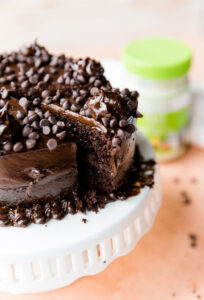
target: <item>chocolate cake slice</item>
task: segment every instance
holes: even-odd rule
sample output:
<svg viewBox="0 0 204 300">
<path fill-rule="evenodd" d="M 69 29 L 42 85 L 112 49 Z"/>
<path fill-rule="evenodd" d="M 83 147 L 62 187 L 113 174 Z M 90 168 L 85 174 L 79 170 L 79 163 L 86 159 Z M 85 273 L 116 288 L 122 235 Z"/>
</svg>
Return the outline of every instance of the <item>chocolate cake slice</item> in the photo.
<svg viewBox="0 0 204 300">
<path fill-rule="evenodd" d="M 0 55 L 0 170 L 0 207 L 13 207 L 17 205 L 27 205 L 52 201 L 60 201 L 65 198 L 72 202 L 80 202 L 76 189 L 79 194 L 81 188 L 87 188 L 109 193 L 120 187 L 126 174 L 132 163 L 135 150 L 135 132 L 136 118 L 140 116 L 137 110 L 137 103 L 138 93 L 134 91 L 114 89 L 103 75 L 103 69 L 100 63 L 90 58 L 76 59 L 62 55 L 52 55 L 45 48 L 35 43 L 23 48 L 18 52 Z"/>
</svg>

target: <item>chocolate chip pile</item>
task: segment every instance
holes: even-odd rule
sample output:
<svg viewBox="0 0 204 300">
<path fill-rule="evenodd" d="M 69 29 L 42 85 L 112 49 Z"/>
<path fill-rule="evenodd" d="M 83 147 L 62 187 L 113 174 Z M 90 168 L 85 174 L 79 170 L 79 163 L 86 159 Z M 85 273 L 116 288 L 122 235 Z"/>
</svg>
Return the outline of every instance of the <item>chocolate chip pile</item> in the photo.
<svg viewBox="0 0 204 300">
<path fill-rule="evenodd" d="M 46 145 L 50 151 L 54 150 L 60 142 L 66 138 L 67 134 L 67 130 L 66 123 L 61 120 L 56 112 L 56 108 L 58 108 L 70 117 L 90 125 L 94 124 L 95 127 L 111 136 L 113 148 L 121 144 L 121 140 L 125 132 L 132 133 L 136 130 L 132 119 L 141 116 L 137 111 L 137 100 L 138 94 L 136 91 L 130 92 L 127 88 L 122 91 L 113 88 L 103 75 L 104 70 L 101 64 L 90 58 L 80 59 L 76 59 L 62 55 L 52 55 L 44 48 L 35 43 L 24 47 L 18 52 L 7 53 L 0 55 L 0 155 L 29 150 L 38 147 Z"/>
</svg>

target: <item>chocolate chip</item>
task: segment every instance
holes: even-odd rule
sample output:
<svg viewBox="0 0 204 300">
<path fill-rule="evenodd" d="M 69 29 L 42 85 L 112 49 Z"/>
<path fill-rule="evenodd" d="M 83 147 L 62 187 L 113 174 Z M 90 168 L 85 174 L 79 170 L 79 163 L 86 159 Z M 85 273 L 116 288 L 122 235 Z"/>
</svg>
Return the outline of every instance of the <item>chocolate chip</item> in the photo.
<svg viewBox="0 0 204 300">
<path fill-rule="evenodd" d="M 45 103 L 47 104 L 51 104 L 52 102 L 52 97 L 48 96 L 45 98 Z"/>
<path fill-rule="evenodd" d="M 50 151 L 54 151 L 57 147 L 57 141 L 54 139 L 52 138 L 48 140 L 47 145 L 47 146 Z"/>
<path fill-rule="evenodd" d="M 42 63 L 42 62 L 41 58 L 37 58 L 34 60 L 35 66 L 35 67 L 39 68 Z"/>
<path fill-rule="evenodd" d="M 100 87 L 102 84 L 101 80 L 95 80 L 94 85 L 96 87 Z"/>
<path fill-rule="evenodd" d="M 10 142 L 6 142 L 8 143 L 4 144 L 3 149 L 7 152 L 11 151 L 13 146 L 12 145 Z"/>
<path fill-rule="evenodd" d="M 65 101 L 62 106 L 63 109 L 65 110 L 69 109 L 69 105 L 68 101 Z"/>
<path fill-rule="evenodd" d="M 53 116 L 49 116 L 48 119 L 49 123 L 52 125 L 56 124 L 56 118 Z"/>
<path fill-rule="evenodd" d="M 105 127 L 108 127 L 109 123 L 109 118 L 108 117 L 104 117 L 101 119 Z"/>
<path fill-rule="evenodd" d="M 66 135 L 66 131 L 62 131 L 62 132 L 56 134 L 56 138 L 57 137 L 61 140 L 63 140 L 64 139 Z"/>
<path fill-rule="evenodd" d="M 23 120 L 23 124 L 25 125 L 29 123 L 29 121 L 28 117 L 25 117 Z"/>
<path fill-rule="evenodd" d="M 19 142 L 18 142 L 14 144 L 13 149 L 14 152 L 20 152 L 23 148 L 23 144 Z"/>
<path fill-rule="evenodd" d="M 65 123 L 62 121 L 58 121 L 57 124 L 58 127 L 63 128 L 65 127 Z"/>
<path fill-rule="evenodd" d="M 38 106 L 40 104 L 41 100 L 40 98 L 34 98 L 33 103 L 33 105 Z"/>
<path fill-rule="evenodd" d="M 79 97 L 76 98 L 76 104 L 78 104 L 78 105 L 82 103 L 83 103 L 83 98 L 79 96 Z"/>
<path fill-rule="evenodd" d="M 93 87 L 92 89 L 91 87 L 90 93 L 92 96 L 99 92 L 99 89 L 97 87 Z"/>
<path fill-rule="evenodd" d="M 38 122 L 36 121 L 34 121 L 31 125 L 31 127 L 37 130 L 39 130 L 41 128 Z"/>
<path fill-rule="evenodd" d="M 50 79 L 50 75 L 48 74 L 46 74 L 43 79 L 44 82 L 48 82 Z"/>
<path fill-rule="evenodd" d="M 115 147 L 121 143 L 121 142 L 120 138 L 116 137 L 115 136 L 112 140 L 112 146 Z"/>
<path fill-rule="evenodd" d="M 80 111 L 80 107 L 78 105 L 74 104 L 72 104 L 70 108 L 71 110 L 71 111 L 75 112 L 79 112 Z"/>
<path fill-rule="evenodd" d="M 42 119 L 39 124 L 41 128 L 42 127 L 49 126 L 49 121 L 46 119 Z"/>
<path fill-rule="evenodd" d="M 52 115 L 50 111 L 48 110 L 44 113 L 44 117 L 47 119 Z"/>
<path fill-rule="evenodd" d="M 125 128 L 125 129 L 128 133 L 132 133 L 135 132 L 136 129 L 134 125 L 132 124 L 128 124 Z"/>
<path fill-rule="evenodd" d="M 25 143 L 26 143 L 26 148 L 29 149 L 33 149 L 34 148 L 36 144 L 36 140 L 34 139 L 28 138 L 30 139 L 27 139 Z"/>
<path fill-rule="evenodd" d="M 134 111 L 132 110 L 136 109 L 136 103 L 133 101 L 129 100 L 127 103 L 128 108 L 130 111 Z"/>
<path fill-rule="evenodd" d="M 126 88 L 121 91 L 121 96 L 124 97 L 129 95 L 129 90 Z"/>
<path fill-rule="evenodd" d="M 22 111 L 18 110 L 16 114 L 17 119 L 21 120 L 22 119 L 26 116 L 25 115 Z"/>
<path fill-rule="evenodd" d="M 51 128 L 48 126 L 44 126 L 42 129 L 43 134 L 45 135 L 49 135 L 51 132 Z"/>
<path fill-rule="evenodd" d="M 125 135 L 123 130 L 122 129 L 118 129 L 117 134 L 117 136 L 121 138 L 125 136 L 123 135 Z"/>
<path fill-rule="evenodd" d="M 28 110 L 28 116 L 29 122 L 33 122 L 33 121 L 37 120 L 38 116 L 36 113 L 36 112 L 30 110 L 29 112 Z"/>
<path fill-rule="evenodd" d="M 52 132 L 54 135 L 58 132 L 58 128 L 59 129 L 57 125 L 56 124 L 52 126 Z"/>
<path fill-rule="evenodd" d="M 127 121 L 124 119 L 123 119 L 119 121 L 119 127 L 123 128 L 127 125 Z"/>
<path fill-rule="evenodd" d="M 48 90 L 43 90 L 45 91 L 42 91 L 41 95 L 44 99 L 45 98 L 49 96 L 49 91 Z"/>
<path fill-rule="evenodd" d="M 29 82 L 32 84 L 37 84 L 37 83 L 39 79 L 38 75 L 34 75 L 29 77 Z"/>
<path fill-rule="evenodd" d="M 31 102 L 29 101 L 28 100 L 26 97 L 21 97 L 19 101 L 19 105 L 22 106 L 25 111 L 27 111 L 29 106 L 30 106 Z"/>
<path fill-rule="evenodd" d="M 28 125 L 26 125 L 23 129 L 22 134 L 25 138 L 26 137 L 33 131 L 32 128 Z"/>
<path fill-rule="evenodd" d="M 26 76 L 29 77 L 33 75 L 34 71 L 34 70 L 35 69 L 31 68 L 26 72 Z"/>
<path fill-rule="evenodd" d="M 0 105 L 1 109 L 5 104 L 5 101 L 1 99 L 0 101 Z"/>
<path fill-rule="evenodd" d="M 63 76 L 59 76 L 61 77 L 58 77 L 57 82 L 61 84 L 62 83 L 64 83 L 64 79 Z"/>
<path fill-rule="evenodd" d="M 116 119 L 112 119 L 110 122 L 110 126 L 111 128 L 115 128 L 117 125 L 117 120 Z"/>
<path fill-rule="evenodd" d="M 9 93 L 7 89 L 5 88 L 3 88 L 1 92 L 1 95 L 2 99 L 6 99 L 8 97 Z"/>
<path fill-rule="evenodd" d="M 28 80 L 26 80 L 21 83 L 21 87 L 24 89 L 26 89 L 28 86 L 29 85 Z"/>
<path fill-rule="evenodd" d="M 28 135 L 29 139 L 36 139 L 34 140 L 39 139 L 39 134 L 37 132 L 33 132 Z"/>
</svg>

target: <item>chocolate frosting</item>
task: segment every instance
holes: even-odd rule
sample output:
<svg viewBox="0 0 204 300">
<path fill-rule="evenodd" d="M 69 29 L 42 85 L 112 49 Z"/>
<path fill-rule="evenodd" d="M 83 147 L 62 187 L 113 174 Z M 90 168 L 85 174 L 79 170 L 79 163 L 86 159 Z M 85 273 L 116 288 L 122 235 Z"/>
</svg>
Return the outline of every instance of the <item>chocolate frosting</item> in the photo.
<svg viewBox="0 0 204 300">
<path fill-rule="evenodd" d="M 51 199 L 55 199 L 61 193 L 65 193 L 77 185 L 77 178 L 76 147 L 75 143 L 66 143 L 58 146 L 58 148 L 54 151 L 50 152 L 47 148 L 35 150 L 23 153 L 16 153 L 0 157 L 0 190 L 1 204 L 11 204 L 9 205 L 17 204 L 21 202 L 25 202 Z"/>
</svg>

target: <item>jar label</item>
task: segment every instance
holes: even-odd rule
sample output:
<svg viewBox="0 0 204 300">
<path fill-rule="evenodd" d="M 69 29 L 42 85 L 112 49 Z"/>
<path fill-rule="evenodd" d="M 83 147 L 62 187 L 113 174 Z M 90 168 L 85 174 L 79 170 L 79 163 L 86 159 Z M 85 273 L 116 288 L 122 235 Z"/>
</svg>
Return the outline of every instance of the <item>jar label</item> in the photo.
<svg viewBox="0 0 204 300">
<path fill-rule="evenodd" d="M 159 153 L 165 153 L 169 152 L 174 151 L 185 144 L 186 134 L 186 129 L 188 124 L 189 116 L 189 111 L 188 106 L 184 108 L 173 112 L 163 113 L 158 113 L 152 112 L 154 113 L 142 112 L 144 117 L 138 120 L 138 127 L 144 132 L 151 142 L 155 149 Z"/>
</svg>

